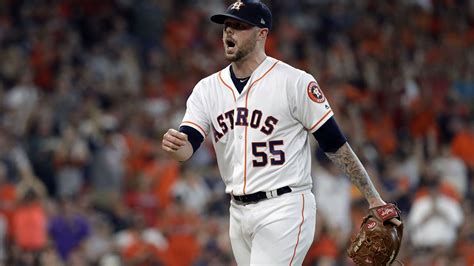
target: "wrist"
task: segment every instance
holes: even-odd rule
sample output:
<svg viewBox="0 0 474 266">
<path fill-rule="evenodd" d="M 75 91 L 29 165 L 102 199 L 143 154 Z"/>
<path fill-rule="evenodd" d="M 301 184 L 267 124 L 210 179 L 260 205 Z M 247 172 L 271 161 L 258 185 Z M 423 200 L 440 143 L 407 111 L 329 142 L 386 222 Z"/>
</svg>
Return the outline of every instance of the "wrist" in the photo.
<svg viewBox="0 0 474 266">
<path fill-rule="evenodd" d="M 174 152 L 171 152 L 169 153 L 172 158 L 177 161 L 182 162 L 186 161 L 187 160 L 191 157 L 193 153 L 193 149 L 191 144 L 188 141 L 185 145 L 178 150 Z"/>
<path fill-rule="evenodd" d="M 371 197 L 373 198 L 368 198 L 367 200 L 369 204 L 369 208 L 374 208 L 380 206 L 382 206 L 386 204 L 385 200 L 384 202 L 380 197 Z"/>
</svg>

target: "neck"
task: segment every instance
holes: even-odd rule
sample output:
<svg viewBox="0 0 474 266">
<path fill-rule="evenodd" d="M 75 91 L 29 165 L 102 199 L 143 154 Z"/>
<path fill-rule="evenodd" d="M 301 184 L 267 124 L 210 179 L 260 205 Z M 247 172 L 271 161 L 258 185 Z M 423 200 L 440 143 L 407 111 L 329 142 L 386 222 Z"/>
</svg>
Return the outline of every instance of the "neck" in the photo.
<svg viewBox="0 0 474 266">
<path fill-rule="evenodd" d="M 238 61 L 234 62 L 232 62 L 232 69 L 234 73 L 237 78 L 245 78 L 250 76 L 253 72 L 266 58 L 267 57 L 264 51 L 261 51 L 254 54 L 252 53 Z"/>
</svg>

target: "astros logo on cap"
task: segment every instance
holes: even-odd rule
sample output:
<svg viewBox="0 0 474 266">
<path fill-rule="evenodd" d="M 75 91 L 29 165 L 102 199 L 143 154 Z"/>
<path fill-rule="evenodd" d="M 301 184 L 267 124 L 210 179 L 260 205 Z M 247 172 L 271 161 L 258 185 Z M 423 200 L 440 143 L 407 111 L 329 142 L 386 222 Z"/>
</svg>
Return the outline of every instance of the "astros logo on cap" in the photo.
<svg viewBox="0 0 474 266">
<path fill-rule="evenodd" d="M 240 1 L 238 1 L 234 3 L 231 7 L 231 9 L 241 10 L 240 9 L 240 7 L 246 5 Z"/>
</svg>

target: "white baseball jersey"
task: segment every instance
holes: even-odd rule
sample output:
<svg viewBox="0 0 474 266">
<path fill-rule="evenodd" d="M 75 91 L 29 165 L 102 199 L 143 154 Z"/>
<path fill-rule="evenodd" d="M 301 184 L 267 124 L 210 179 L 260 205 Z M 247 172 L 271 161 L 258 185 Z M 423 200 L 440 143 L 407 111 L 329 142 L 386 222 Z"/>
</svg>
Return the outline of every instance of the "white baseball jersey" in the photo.
<svg viewBox="0 0 474 266">
<path fill-rule="evenodd" d="M 226 192 L 236 195 L 250 194 L 260 191 L 271 191 L 280 187 L 289 186 L 295 191 L 311 188 L 312 180 L 310 174 L 311 155 L 308 135 L 314 132 L 333 115 L 331 108 L 313 76 L 301 70 L 292 67 L 271 57 L 267 57 L 252 74 L 244 89 L 239 93 L 232 82 L 229 66 L 219 72 L 201 80 L 195 87 L 187 102 L 187 110 L 181 125 L 193 127 L 205 137 L 211 134 L 221 176 L 226 186 Z"/>
</svg>

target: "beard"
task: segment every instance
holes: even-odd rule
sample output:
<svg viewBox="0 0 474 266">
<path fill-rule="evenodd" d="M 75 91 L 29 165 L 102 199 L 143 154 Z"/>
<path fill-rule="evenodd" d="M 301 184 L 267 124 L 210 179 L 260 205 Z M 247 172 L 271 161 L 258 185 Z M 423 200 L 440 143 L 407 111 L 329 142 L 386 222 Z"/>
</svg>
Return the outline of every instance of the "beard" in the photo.
<svg viewBox="0 0 474 266">
<path fill-rule="evenodd" d="M 226 50 L 225 52 L 225 59 L 231 62 L 237 62 L 245 58 L 246 57 L 255 50 L 257 37 L 257 34 L 255 33 L 248 39 L 244 42 L 243 42 L 241 47 L 237 47 L 237 44 L 235 47 L 236 51 L 232 54 L 228 54 Z"/>
</svg>

